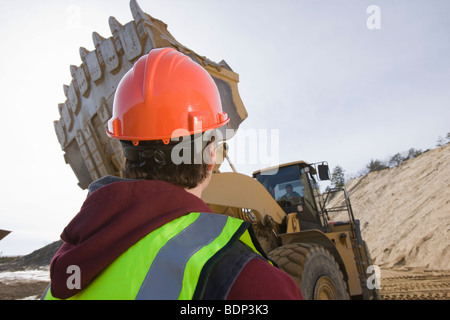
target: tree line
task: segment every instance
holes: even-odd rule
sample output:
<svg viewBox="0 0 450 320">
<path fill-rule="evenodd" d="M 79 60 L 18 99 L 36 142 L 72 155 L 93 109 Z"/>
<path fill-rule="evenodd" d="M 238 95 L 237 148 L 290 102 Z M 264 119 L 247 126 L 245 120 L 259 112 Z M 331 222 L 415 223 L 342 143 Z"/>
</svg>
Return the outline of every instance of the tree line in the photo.
<svg viewBox="0 0 450 320">
<path fill-rule="evenodd" d="M 430 150 L 428 149 L 423 151 L 419 149 L 418 151 L 414 148 L 410 148 L 408 151 L 396 153 L 396 154 L 388 158 L 388 160 L 384 161 L 377 159 L 371 159 L 369 163 L 360 171 L 358 176 L 363 176 L 371 172 L 378 171 L 397 166 L 408 160 L 415 158 L 420 155 Z M 347 181 L 345 177 L 345 171 L 339 164 L 332 170 L 331 177 L 331 187 L 336 188 L 340 188 L 344 187 Z M 436 147 L 440 147 L 450 143 L 450 131 L 445 138 L 439 137 L 436 144 Z"/>
</svg>

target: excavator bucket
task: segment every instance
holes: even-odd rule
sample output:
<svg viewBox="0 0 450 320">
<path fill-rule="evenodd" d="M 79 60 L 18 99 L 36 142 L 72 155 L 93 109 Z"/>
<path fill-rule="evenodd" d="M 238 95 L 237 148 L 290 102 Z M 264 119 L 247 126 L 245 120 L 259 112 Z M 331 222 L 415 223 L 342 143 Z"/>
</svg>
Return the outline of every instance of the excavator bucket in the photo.
<svg viewBox="0 0 450 320">
<path fill-rule="evenodd" d="M 5 237 L 10 233 L 12 232 L 10 231 L 0 229 L 0 240 L 1 240 Z"/>
<path fill-rule="evenodd" d="M 239 75 L 233 71 L 225 61 L 216 63 L 194 52 L 178 42 L 169 32 L 165 23 L 143 12 L 135 0 L 131 0 L 130 4 L 133 20 L 123 25 L 113 17 L 108 20 L 112 35 L 107 39 L 95 32 L 92 36 L 95 49 L 91 52 L 81 46 L 80 53 L 82 63 L 78 66 L 70 66 L 72 80 L 70 84 L 62 86 L 67 100 L 59 104 L 60 119 L 53 122 L 57 137 L 63 151 L 66 163 L 70 165 L 78 180 L 78 184 L 82 189 L 86 189 L 90 183 L 105 175 L 114 175 L 119 176 L 124 164 L 124 160 L 119 141 L 109 138 L 106 134 L 107 122 L 111 117 L 114 94 L 120 80 L 139 58 L 154 48 L 165 47 L 171 47 L 187 55 L 207 70 L 216 83 L 220 93 L 223 110 L 230 116 L 230 124 L 222 128 L 222 136 L 225 140 L 231 138 L 240 125 L 247 118 L 247 112 L 240 97 L 238 89 Z"/>
</svg>

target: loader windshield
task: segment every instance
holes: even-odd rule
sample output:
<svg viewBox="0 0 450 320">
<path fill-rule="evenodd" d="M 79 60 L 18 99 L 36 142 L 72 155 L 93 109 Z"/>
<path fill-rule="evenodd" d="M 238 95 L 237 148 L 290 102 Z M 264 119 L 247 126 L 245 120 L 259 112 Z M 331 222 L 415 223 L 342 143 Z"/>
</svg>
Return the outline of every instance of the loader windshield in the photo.
<svg viewBox="0 0 450 320">
<path fill-rule="evenodd" d="M 299 170 L 297 166 L 290 166 L 288 167 L 281 168 L 271 174 L 268 172 L 256 176 L 257 180 L 264 186 L 276 201 L 283 207 L 301 204 L 301 199 L 304 195 L 303 187 L 301 183 Z"/>
<path fill-rule="evenodd" d="M 318 212 L 312 186 L 313 182 L 310 176 L 310 169 L 307 165 L 301 164 L 292 164 L 270 171 L 268 170 L 256 172 L 253 176 L 261 183 L 277 202 L 280 206 L 287 214 L 297 212 L 301 226 L 305 229 L 320 228 L 321 226 L 318 216 Z"/>
</svg>

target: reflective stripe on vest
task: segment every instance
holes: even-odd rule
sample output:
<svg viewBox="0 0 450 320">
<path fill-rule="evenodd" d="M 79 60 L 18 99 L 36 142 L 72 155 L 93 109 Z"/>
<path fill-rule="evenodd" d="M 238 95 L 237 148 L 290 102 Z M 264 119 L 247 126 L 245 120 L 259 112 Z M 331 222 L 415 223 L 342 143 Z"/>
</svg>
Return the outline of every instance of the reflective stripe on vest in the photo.
<svg viewBox="0 0 450 320">
<path fill-rule="evenodd" d="M 194 256 L 201 250 L 202 250 L 215 240 L 222 233 L 228 220 L 226 216 L 222 216 L 207 214 L 201 214 L 196 220 L 176 236 L 170 239 L 158 253 L 155 258 L 135 299 L 159 299 L 163 300 L 188 299 L 193 296 L 194 289 L 190 280 L 199 277 L 201 268 L 196 268 L 198 264 L 201 264 L 205 254 L 210 257 L 210 253 L 215 253 L 219 248 L 214 247 L 213 250 L 203 253 L 198 253 L 200 257 Z M 187 262 L 193 263 L 194 268 L 186 269 Z M 182 293 L 183 281 L 184 276 L 188 280 Z M 216 245 L 223 246 L 223 242 L 219 241 Z M 233 227 L 233 231 L 232 236 L 236 230 Z M 224 240 L 229 238 L 228 234 Z M 195 260 L 200 258 L 200 262 Z M 185 275 L 185 269 L 188 274 Z"/>
<path fill-rule="evenodd" d="M 208 261 L 215 257 L 230 244 L 239 239 L 251 247 L 257 252 L 253 245 L 247 230 L 249 223 L 228 216 L 206 213 L 191 213 L 173 221 L 152 232 L 127 250 L 101 273 L 83 290 L 69 299 L 192 299 L 196 290 L 200 277 L 207 277 L 208 273 L 202 272 Z M 45 299 L 54 299 L 49 290 Z"/>
</svg>

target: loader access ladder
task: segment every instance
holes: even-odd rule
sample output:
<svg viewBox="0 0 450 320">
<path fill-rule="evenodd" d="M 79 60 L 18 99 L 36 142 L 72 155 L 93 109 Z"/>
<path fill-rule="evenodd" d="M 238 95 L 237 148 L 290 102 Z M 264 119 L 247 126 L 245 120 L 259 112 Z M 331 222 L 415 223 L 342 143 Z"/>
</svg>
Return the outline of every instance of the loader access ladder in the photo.
<svg viewBox="0 0 450 320">
<path fill-rule="evenodd" d="M 355 220 L 349 196 L 347 190 L 344 188 L 331 188 L 322 194 L 322 201 L 319 201 L 321 208 L 322 220 L 330 222 L 329 214 L 343 211 L 348 213 L 349 221 L 343 221 L 335 222 L 335 225 L 342 224 L 350 224 L 350 240 L 355 259 L 355 261 L 361 286 L 363 289 L 363 295 L 368 292 L 366 271 L 369 265 L 364 257 L 367 256 L 365 243 L 362 239 L 359 224 L 359 220 Z M 344 200 L 340 205 L 329 208 L 327 206 L 333 197 L 337 196 L 341 191 L 344 196 Z M 326 227 L 329 228 L 328 224 Z"/>
</svg>

